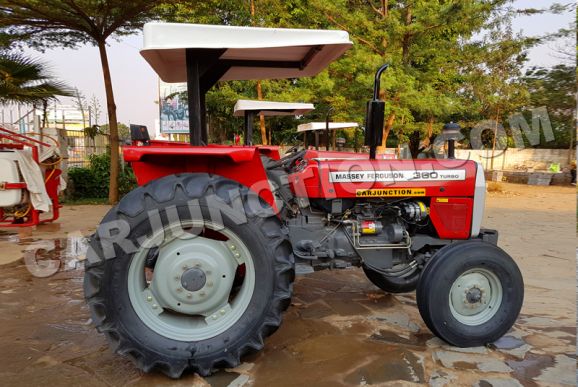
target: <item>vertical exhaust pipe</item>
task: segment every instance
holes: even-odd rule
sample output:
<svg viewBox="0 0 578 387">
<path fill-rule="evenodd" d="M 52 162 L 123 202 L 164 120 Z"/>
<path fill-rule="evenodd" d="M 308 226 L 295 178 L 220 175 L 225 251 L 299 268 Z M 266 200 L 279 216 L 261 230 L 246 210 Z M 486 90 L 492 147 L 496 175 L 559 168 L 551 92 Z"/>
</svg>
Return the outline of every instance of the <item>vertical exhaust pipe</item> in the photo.
<svg viewBox="0 0 578 387">
<path fill-rule="evenodd" d="M 370 151 L 369 156 L 370 159 L 375 159 L 377 146 L 381 144 L 383 137 L 383 131 L 385 107 L 385 102 L 379 99 L 380 85 L 380 79 L 382 74 L 389 66 L 389 64 L 384 64 L 376 71 L 374 82 L 373 99 L 367 102 L 367 106 L 365 124 L 365 145 L 369 147 Z"/>
<path fill-rule="evenodd" d="M 448 159 L 455 159 L 455 140 L 459 139 L 461 127 L 457 123 L 449 122 L 443 126 L 443 130 L 442 131 L 444 138 L 447 142 L 447 155 Z"/>
</svg>

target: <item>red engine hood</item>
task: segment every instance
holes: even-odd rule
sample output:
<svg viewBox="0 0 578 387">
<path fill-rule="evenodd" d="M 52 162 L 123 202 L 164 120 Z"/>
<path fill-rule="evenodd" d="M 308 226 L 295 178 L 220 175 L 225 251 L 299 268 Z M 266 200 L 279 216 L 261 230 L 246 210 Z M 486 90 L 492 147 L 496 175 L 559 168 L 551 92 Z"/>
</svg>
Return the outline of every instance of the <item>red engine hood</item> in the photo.
<svg viewBox="0 0 578 387">
<path fill-rule="evenodd" d="M 441 159 L 399 160 L 336 160 L 308 159 L 306 165 L 301 171 L 291 174 L 289 178 L 296 195 L 300 197 L 319 198 L 389 197 L 419 196 L 432 197 L 470 197 L 474 195 L 476 172 L 477 167 L 475 161 Z"/>
</svg>

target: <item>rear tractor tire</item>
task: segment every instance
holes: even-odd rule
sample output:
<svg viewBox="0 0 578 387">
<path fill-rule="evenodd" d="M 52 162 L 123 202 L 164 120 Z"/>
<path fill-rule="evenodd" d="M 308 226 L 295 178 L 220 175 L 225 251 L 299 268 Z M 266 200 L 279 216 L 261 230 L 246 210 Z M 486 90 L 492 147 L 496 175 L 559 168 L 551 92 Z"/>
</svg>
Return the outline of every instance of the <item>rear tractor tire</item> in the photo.
<svg viewBox="0 0 578 387">
<path fill-rule="evenodd" d="M 495 245 L 481 241 L 465 241 L 447 245 L 435 253 L 424 269 L 419 280 L 416 294 L 417 304 L 423 320 L 433 333 L 450 344 L 459 347 L 474 347 L 494 342 L 510 330 L 518 317 L 523 303 L 524 287 L 522 276 L 514 260 L 505 252 Z"/>
<path fill-rule="evenodd" d="M 186 370 L 206 376 L 218 369 L 238 366 L 242 355 L 263 349 L 263 340 L 277 329 L 281 323 L 283 311 L 289 306 L 294 278 L 294 263 L 291 246 L 274 211 L 253 192 L 234 181 L 202 173 L 172 175 L 156 180 L 129 193 L 105 217 L 91 241 L 87 255 L 84 289 L 93 322 L 99 331 L 104 333 L 114 351 L 127 356 L 144 372 L 156 370 L 176 379 Z"/>
</svg>

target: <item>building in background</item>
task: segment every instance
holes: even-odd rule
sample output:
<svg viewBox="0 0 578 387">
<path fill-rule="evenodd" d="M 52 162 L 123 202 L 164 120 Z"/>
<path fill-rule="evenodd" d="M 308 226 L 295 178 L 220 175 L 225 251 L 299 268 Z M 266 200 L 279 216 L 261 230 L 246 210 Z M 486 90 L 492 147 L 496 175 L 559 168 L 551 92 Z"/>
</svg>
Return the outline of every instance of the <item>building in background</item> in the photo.
<svg viewBox="0 0 578 387">
<path fill-rule="evenodd" d="M 47 110 L 47 127 L 52 127 L 75 131 L 83 131 L 84 128 L 92 126 L 93 122 L 89 107 L 83 112 L 75 106 L 71 105 L 54 105 Z M 42 110 L 37 109 L 37 114 L 39 114 L 42 120 Z"/>
<path fill-rule="evenodd" d="M 74 105 L 58 104 L 53 104 L 48 106 L 46 113 L 46 127 L 82 132 L 85 127 L 92 126 L 93 120 L 89 107 L 83 112 Z M 18 131 L 22 133 L 37 132 L 44 121 L 44 113 L 43 109 L 22 105 L 0 107 L 0 124 L 5 127 Z"/>
</svg>

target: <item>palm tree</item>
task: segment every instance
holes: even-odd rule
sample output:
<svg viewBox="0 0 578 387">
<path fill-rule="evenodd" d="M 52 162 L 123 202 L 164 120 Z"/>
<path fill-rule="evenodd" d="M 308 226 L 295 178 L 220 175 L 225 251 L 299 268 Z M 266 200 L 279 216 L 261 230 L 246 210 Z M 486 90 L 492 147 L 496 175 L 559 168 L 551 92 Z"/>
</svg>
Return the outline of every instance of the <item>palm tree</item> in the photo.
<svg viewBox="0 0 578 387">
<path fill-rule="evenodd" d="M 37 60 L 13 53 L 0 53 L 0 104 L 11 104 L 15 103 L 30 104 L 41 104 L 46 105 L 48 101 L 56 99 L 56 96 L 73 96 L 72 90 L 63 83 L 53 78 L 47 71 L 45 64 Z"/>
</svg>

